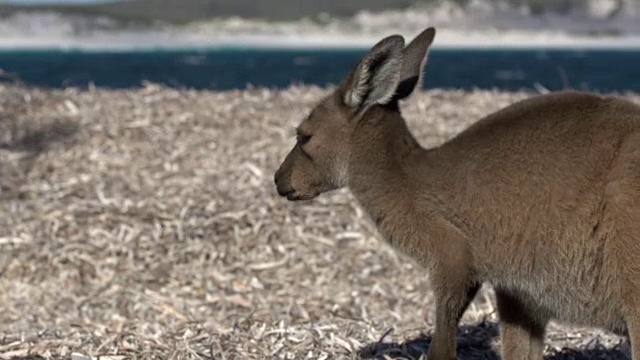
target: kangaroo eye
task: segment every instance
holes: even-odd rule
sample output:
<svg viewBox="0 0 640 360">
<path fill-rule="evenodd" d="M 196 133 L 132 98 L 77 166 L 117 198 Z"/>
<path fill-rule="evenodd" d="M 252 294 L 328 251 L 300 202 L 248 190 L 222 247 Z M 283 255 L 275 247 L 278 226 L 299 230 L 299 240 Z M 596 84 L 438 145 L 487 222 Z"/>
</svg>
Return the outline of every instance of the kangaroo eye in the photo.
<svg viewBox="0 0 640 360">
<path fill-rule="evenodd" d="M 311 138 L 311 135 L 297 134 L 297 139 L 296 139 L 298 144 L 303 145 L 307 143 Z"/>
</svg>

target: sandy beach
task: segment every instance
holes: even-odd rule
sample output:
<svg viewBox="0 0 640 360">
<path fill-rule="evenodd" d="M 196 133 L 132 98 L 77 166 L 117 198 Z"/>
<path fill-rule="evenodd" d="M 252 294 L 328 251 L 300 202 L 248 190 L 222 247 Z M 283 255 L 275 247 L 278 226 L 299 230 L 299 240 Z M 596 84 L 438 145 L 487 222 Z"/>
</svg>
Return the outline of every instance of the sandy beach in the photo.
<svg viewBox="0 0 640 360">
<path fill-rule="evenodd" d="M 294 127 L 329 90 L 315 87 L 293 87 L 280 91 L 262 89 L 222 92 L 178 90 L 150 84 L 138 90 L 51 90 L 0 84 L 0 324 L 0 359 L 60 358 L 86 360 L 112 354 L 108 359 L 358 359 L 364 357 L 417 359 L 428 347 L 433 326 L 433 299 L 427 274 L 383 243 L 348 191 L 338 191 L 309 202 L 290 203 L 277 196 L 272 180 L 275 169 L 294 141 Z M 405 117 L 418 140 L 425 146 L 435 146 L 458 133 L 480 117 L 534 93 L 518 92 L 429 90 L 416 94 L 404 106 Z M 552 323 L 547 339 L 549 359 L 624 359 L 627 348 L 618 337 L 592 329 L 564 328 Z M 488 287 L 478 295 L 464 317 L 459 338 L 460 359 L 498 359 L 493 349 L 498 342 L 492 293 Z M 640 104 L 640 94 L 620 94 Z"/>
</svg>

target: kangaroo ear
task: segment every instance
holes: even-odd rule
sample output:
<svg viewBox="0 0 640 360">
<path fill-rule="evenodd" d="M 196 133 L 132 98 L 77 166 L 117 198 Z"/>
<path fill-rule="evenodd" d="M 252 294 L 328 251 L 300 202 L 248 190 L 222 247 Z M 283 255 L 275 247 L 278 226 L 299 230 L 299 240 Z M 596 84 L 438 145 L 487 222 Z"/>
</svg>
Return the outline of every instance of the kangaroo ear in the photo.
<svg viewBox="0 0 640 360">
<path fill-rule="evenodd" d="M 416 87 L 421 86 L 424 67 L 427 61 L 429 49 L 434 39 L 436 33 L 435 28 L 429 27 L 419 34 L 415 39 L 411 41 L 403 51 L 403 62 L 400 76 L 400 80 L 394 96 L 394 100 L 400 100 L 405 98 L 412 94 Z"/>
<path fill-rule="evenodd" d="M 345 104 L 355 110 L 359 110 L 377 104 L 385 104 L 391 101 L 397 88 L 399 83 L 402 64 L 402 52 L 404 45 L 404 38 L 399 35 L 392 35 L 378 42 L 362 59 L 343 85 L 342 97 Z"/>
</svg>

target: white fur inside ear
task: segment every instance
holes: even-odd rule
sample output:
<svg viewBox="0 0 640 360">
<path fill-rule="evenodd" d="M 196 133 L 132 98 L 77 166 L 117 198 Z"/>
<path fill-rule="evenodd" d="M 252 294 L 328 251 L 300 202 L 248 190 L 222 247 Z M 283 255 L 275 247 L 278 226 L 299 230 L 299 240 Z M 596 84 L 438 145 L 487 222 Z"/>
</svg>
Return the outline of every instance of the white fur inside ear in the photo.
<svg viewBox="0 0 640 360">
<path fill-rule="evenodd" d="M 382 64 L 375 69 L 371 69 L 371 60 L 369 64 L 363 64 L 362 68 L 356 73 L 356 77 L 349 91 L 346 92 L 344 101 L 348 105 L 355 108 L 377 104 L 386 104 L 393 98 L 396 89 L 399 82 L 402 63 L 402 58 L 400 52 L 391 52 L 387 58 L 382 60 Z"/>
<path fill-rule="evenodd" d="M 370 82 L 371 92 L 369 96 L 366 100 L 366 104 L 387 104 L 393 97 L 399 82 L 402 63 L 402 58 L 398 56 L 396 57 L 391 57 L 384 66 L 381 67 L 372 78 Z"/>
<path fill-rule="evenodd" d="M 364 69 L 358 73 L 358 76 L 350 90 L 346 92 L 344 102 L 351 107 L 359 107 L 362 103 L 365 95 L 367 91 L 367 83 L 371 75 L 368 71 L 368 69 Z"/>
</svg>

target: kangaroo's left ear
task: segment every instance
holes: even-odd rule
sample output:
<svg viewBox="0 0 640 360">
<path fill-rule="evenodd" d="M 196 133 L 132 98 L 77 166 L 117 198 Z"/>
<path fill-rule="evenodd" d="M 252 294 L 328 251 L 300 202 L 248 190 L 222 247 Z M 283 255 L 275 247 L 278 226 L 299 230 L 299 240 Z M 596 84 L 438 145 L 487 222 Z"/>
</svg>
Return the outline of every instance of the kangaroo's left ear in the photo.
<svg viewBox="0 0 640 360">
<path fill-rule="evenodd" d="M 358 65 L 343 84 L 340 92 L 344 103 L 355 111 L 361 111 L 375 104 L 387 104 L 393 97 L 399 83 L 402 63 L 402 52 L 404 48 L 404 39 L 398 35 L 392 35 L 380 41 L 363 57 Z"/>
<path fill-rule="evenodd" d="M 401 100 L 412 94 L 416 87 L 422 85 L 422 76 L 425 65 L 427 61 L 429 49 L 434 39 L 436 33 L 435 28 L 430 27 L 426 29 L 407 45 L 403 51 L 403 61 L 400 76 L 400 81 L 396 89 L 394 100 Z"/>
</svg>

